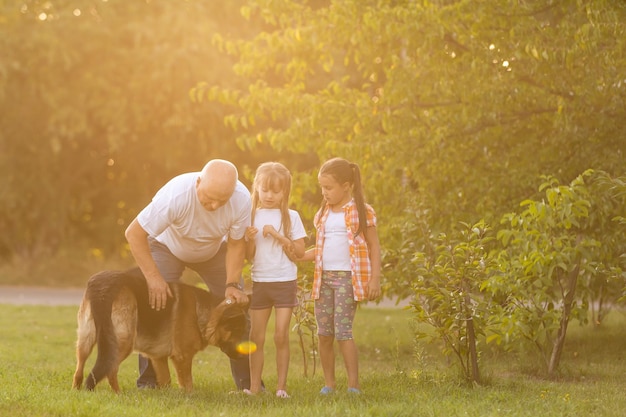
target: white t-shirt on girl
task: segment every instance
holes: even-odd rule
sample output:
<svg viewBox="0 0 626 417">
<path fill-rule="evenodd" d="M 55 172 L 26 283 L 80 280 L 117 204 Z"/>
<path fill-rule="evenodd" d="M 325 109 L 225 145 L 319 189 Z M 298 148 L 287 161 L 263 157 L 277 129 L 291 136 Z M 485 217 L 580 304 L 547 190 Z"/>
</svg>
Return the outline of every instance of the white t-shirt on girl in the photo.
<svg viewBox="0 0 626 417">
<path fill-rule="evenodd" d="M 281 214 L 279 209 L 256 209 L 254 220 L 254 225 L 258 230 L 255 240 L 256 250 L 252 267 L 252 280 L 256 282 L 283 282 L 295 280 L 297 277 L 297 265 L 291 261 L 283 251 L 283 246 L 271 236 L 263 237 L 263 227 L 266 225 L 272 225 L 279 233 L 283 234 L 281 224 Z M 292 240 L 297 240 L 306 237 L 306 233 L 301 219 L 298 213 L 294 210 L 289 210 L 291 222 L 291 232 L 288 238 Z"/>
<path fill-rule="evenodd" d="M 324 243 L 322 255 L 323 270 L 328 271 L 351 271 L 350 252 L 347 229 L 344 211 L 336 212 L 330 211 L 326 220 L 324 228 Z"/>
</svg>

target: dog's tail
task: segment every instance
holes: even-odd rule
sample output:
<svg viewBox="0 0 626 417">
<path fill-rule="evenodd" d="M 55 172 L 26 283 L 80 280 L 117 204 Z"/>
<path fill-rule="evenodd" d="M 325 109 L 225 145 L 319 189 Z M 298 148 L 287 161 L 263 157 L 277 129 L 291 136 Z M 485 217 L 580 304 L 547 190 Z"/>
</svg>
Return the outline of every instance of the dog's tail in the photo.
<svg viewBox="0 0 626 417">
<path fill-rule="evenodd" d="M 112 320 L 112 306 L 116 297 L 124 286 L 145 285 L 145 281 L 138 268 L 127 271 L 104 271 L 93 276 L 89 280 L 87 285 L 86 294 L 90 301 L 92 315 L 96 329 L 97 357 L 93 368 L 85 380 L 85 389 L 94 390 L 96 384 L 116 370 L 118 363 L 118 343 Z"/>
</svg>

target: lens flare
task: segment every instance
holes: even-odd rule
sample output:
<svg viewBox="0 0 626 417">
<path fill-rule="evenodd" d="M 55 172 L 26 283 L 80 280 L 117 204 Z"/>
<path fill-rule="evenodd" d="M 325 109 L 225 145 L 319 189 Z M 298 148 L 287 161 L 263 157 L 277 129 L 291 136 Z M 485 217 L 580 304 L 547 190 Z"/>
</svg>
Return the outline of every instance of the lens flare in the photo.
<svg viewBox="0 0 626 417">
<path fill-rule="evenodd" d="M 255 343 L 250 341 L 246 341 L 239 343 L 236 347 L 236 349 L 238 353 L 248 355 L 254 353 L 257 349 L 257 347 Z"/>
</svg>

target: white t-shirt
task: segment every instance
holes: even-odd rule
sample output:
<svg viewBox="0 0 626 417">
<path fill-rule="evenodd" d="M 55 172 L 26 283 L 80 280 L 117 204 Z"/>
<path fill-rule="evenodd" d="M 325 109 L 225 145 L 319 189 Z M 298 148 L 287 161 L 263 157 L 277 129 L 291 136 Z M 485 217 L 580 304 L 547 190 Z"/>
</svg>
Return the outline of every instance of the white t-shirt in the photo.
<svg viewBox="0 0 626 417">
<path fill-rule="evenodd" d="M 168 247 L 172 253 L 182 261 L 194 263 L 209 260 L 216 254 L 222 242 L 229 237 L 236 240 L 243 238 L 246 230 L 250 223 L 251 201 L 249 192 L 243 184 L 238 181 L 233 194 L 226 204 L 214 211 L 208 211 L 201 204 L 197 197 L 196 190 L 196 182 L 200 172 L 181 174 L 172 179 L 159 190 L 153 198 L 150 204 L 139 213 L 137 219 L 142 228 L 151 236 Z"/>
<path fill-rule="evenodd" d="M 347 229 L 344 211 L 336 212 L 330 211 L 324 227 L 324 243 L 322 256 L 323 270 L 330 271 L 351 271 L 350 252 Z"/>
<path fill-rule="evenodd" d="M 272 225 L 279 233 L 283 234 L 281 224 L 281 214 L 279 209 L 257 209 L 255 213 L 254 225 L 258 230 L 255 240 L 256 250 L 252 267 L 252 279 L 256 282 L 282 282 L 295 280 L 297 277 L 297 265 L 291 261 L 283 251 L 283 246 L 275 239 L 270 235 L 263 237 L 263 227 L 266 225 Z M 289 210 L 291 225 L 291 232 L 288 238 L 292 240 L 297 240 L 306 237 L 306 233 L 303 224 L 299 215 L 295 210 Z"/>
</svg>

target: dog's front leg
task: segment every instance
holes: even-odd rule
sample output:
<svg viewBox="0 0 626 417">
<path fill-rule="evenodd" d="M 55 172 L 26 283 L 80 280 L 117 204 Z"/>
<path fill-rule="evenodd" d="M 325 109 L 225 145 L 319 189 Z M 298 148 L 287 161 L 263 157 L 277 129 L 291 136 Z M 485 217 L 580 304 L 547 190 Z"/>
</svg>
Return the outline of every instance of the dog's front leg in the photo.
<svg viewBox="0 0 626 417">
<path fill-rule="evenodd" d="M 178 383 L 181 388 L 188 392 L 191 392 L 193 388 L 192 371 L 192 364 L 193 356 L 181 355 L 179 356 L 173 356 L 172 359 L 176 370 Z"/>
<path fill-rule="evenodd" d="M 150 358 L 152 364 L 155 371 L 157 382 L 157 386 L 161 388 L 164 387 L 169 386 L 171 382 L 169 369 L 168 364 L 168 357 L 163 357 L 161 358 Z"/>
</svg>

